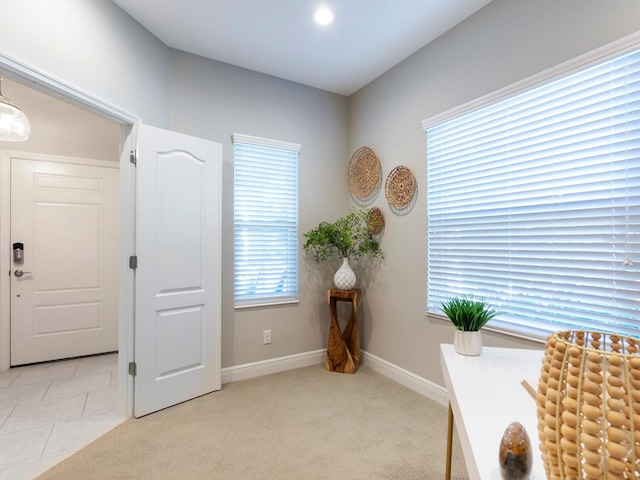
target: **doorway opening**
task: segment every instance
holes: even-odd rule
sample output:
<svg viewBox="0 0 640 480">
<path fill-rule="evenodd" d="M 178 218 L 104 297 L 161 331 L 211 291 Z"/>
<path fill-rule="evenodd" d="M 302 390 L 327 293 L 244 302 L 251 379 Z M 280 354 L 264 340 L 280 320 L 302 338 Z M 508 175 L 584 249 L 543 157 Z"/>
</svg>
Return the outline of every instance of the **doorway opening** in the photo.
<svg viewBox="0 0 640 480">
<path fill-rule="evenodd" d="M 118 333 L 118 413 L 125 417 L 141 416 L 219 389 L 221 384 L 221 189 L 222 146 L 218 143 L 142 124 L 136 119 L 53 79 L 11 62 L 0 54 L 0 71 L 13 64 L 19 78 L 37 78 L 36 84 L 45 86 L 44 91 L 63 92 L 62 97 L 114 121 L 120 126 L 119 156 L 120 218 L 118 265 L 119 318 Z M 0 370 L 8 368 L 8 334 L 9 302 L 0 298 Z M 0 270 L 8 269 L 11 259 L 6 227 L 0 233 Z M 0 188 L 0 223 L 7 221 L 7 188 Z M 0 163 L 0 183 L 8 181 L 7 161 Z M 0 295 L 7 295 L 9 278 L 0 276 Z M 186 258 L 183 254 L 185 247 L 189 254 Z"/>
<path fill-rule="evenodd" d="M 54 110 L 58 109 L 57 122 L 50 124 L 44 137 L 37 134 L 37 115 L 31 114 L 32 138 L 22 145 L 3 143 L 0 149 L 24 149 L 69 156 L 84 157 L 92 156 L 100 160 L 116 162 L 120 167 L 119 192 L 120 226 L 118 256 L 118 366 L 117 411 L 120 416 L 127 418 L 132 416 L 133 404 L 133 379 L 127 376 L 127 364 L 133 360 L 133 337 L 134 281 L 133 271 L 128 268 L 128 256 L 134 248 L 135 234 L 134 213 L 135 197 L 135 171 L 129 161 L 128 151 L 132 148 L 131 132 L 140 119 L 62 82 L 0 53 L 0 73 L 4 76 L 3 88 L 28 115 L 34 111 L 29 100 L 23 101 L 16 92 L 25 89 L 37 98 L 44 117 L 51 116 Z M 0 275 L 0 374 L 10 368 L 10 322 L 9 275 Z M 9 188 L 0 188 L 0 271 L 9 272 L 11 255 L 8 228 Z M 93 126 L 91 132 L 73 142 L 56 142 L 56 150 L 47 152 L 46 141 L 64 138 L 70 131 L 79 137 L 77 133 L 83 124 Z M 0 165 L 0 184 L 9 181 L 9 163 L 3 161 Z M 67 149 L 74 143 L 79 149 L 73 152 Z M 71 120 L 62 131 L 63 118 Z M 14 83 L 16 90 L 12 93 L 9 83 Z"/>
</svg>

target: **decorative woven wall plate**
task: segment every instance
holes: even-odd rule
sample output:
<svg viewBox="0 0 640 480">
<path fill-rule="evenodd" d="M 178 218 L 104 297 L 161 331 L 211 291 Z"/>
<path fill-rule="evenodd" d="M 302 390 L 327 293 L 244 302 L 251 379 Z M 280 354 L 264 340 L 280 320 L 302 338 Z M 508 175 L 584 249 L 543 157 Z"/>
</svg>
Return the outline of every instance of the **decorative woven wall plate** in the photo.
<svg viewBox="0 0 640 480">
<path fill-rule="evenodd" d="M 388 202 L 392 207 L 399 208 L 407 206 L 412 200 L 416 190 L 416 185 L 415 178 L 410 169 L 404 166 L 396 166 L 389 174 L 386 180 L 385 189 L 385 194 Z"/>
<path fill-rule="evenodd" d="M 374 235 L 380 233 L 384 227 L 384 217 L 382 211 L 377 207 L 373 207 L 369 210 L 366 223 L 368 231 Z"/>
<path fill-rule="evenodd" d="M 364 146 L 357 149 L 352 156 L 348 169 L 348 178 L 350 191 L 354 197 L 363 200 L 372 195 L 381 182 L 381 164 L 375 152 L 369 147 Z"/>
</svg>

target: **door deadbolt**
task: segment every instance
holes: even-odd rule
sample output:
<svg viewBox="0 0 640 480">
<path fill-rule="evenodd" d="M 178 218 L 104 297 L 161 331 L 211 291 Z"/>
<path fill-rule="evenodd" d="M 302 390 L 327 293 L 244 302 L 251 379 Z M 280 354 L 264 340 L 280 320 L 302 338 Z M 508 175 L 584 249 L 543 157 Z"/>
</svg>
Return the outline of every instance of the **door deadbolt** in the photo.
<svg viewBox="0 0 640 480">
<path fill-rule="evenodd" d="M 29 274 L 29 275 L 33 272 L 24 272 L 21 270 L 16 270 L 14 273 L 15 276 L 19 278 L 23 276 L 25 274 Z"/>
<path fill-rule="evenodd" d="M 22 264 L 24 261 L 24 244 L 18 242 L 13 244 L 13 259 L 15 264 L 18 265 Z"/>
</svg>

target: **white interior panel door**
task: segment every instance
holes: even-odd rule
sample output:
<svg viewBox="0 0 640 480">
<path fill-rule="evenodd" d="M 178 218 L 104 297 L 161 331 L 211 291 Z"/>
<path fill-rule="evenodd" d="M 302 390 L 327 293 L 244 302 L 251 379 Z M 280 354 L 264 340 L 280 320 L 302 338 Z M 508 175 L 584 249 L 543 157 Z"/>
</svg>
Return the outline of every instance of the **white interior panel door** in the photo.
<svg viewBox="0 0 640 480">
<path fill-rule="evenodd" d="M 12 258 L 11 281 L 11 365 L 17 365 L 112 351 L 118 349 L 118 272 L 117 267 L 119 228 L 118 215 L 118 171 L 116 163 L 113 168 L 18 158 L 11 158 L 11 244 L 23 244 L 24 259 L 21 263 Z"/>
<path fill-rule="evenodd" d="M 216 143 L 147 126 L 141 125 L 138 132 L 136 247 L 137 263 L 136 276 L 135 355 L 137 370 L 135 381 L 135 417 L 141 416 L 221 388 L 221 254 L 220 215 L 221 146 Z"/>
</svg>

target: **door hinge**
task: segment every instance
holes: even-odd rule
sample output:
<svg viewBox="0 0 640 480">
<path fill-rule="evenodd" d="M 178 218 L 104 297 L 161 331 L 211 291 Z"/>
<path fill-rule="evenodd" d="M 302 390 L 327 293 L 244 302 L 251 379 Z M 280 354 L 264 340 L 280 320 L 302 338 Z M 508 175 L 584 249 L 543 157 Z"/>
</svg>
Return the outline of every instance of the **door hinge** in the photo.
<svg viewBox="0 0 640 480">
<path fill-rule="evenodd" d="M 137 260 L 137 256 L 130 256 L 129 259 L 129 268 L 134 269 L 134 270 L 137 269 L 137 264 L 138 264 Z"/>
<path fill-rule="evenodd" d="M 129 375 L 136 376 L 137 374 L 137 366 L 135 362 L 129 362 L 128 367 L 128 371 Z"/>
<path fill-rule="evenodd" d="M 135 166 L 137 166 L 137 150 L 131 150 L 130 153 L 130 163 L 134 165 Z"/>
</svg>

